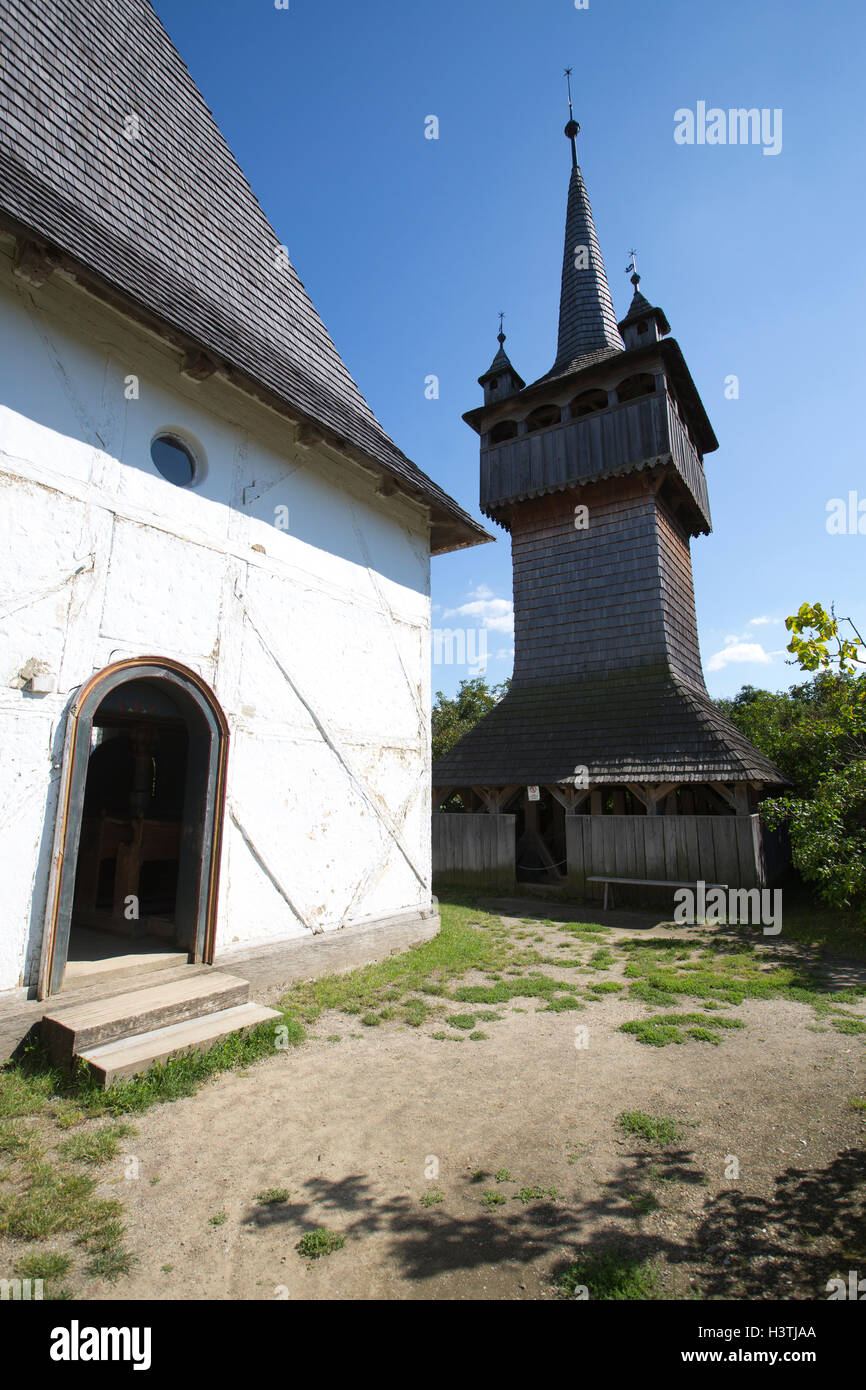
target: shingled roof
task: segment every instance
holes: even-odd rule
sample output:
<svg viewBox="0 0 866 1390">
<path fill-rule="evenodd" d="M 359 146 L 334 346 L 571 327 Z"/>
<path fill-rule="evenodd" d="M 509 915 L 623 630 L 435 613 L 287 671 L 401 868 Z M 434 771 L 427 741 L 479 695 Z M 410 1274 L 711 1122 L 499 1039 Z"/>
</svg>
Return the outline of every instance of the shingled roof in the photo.
<svg viewBox="0 0 866 1390">
<path fill-rule="evenodd" d="M 434 785 L 442 787 L 554 784 L 573 780 L 577 767 L 587 767 L 590 783 L 620 785 L 630 782 L 693 784 L 747 781 L 781 785 L 782 775 L 717 708 L 703 689 L 674 678 L 664 666 L 547 684 L 526 682 L 514 686 L 480 722 L 432 766 Z"/>
<path fill-rule="evenodd" d="M 405 456 L 382 428 L 341 359 L 285 251 L 284 239 L 271 227 L 201 95 L 148 0 L 66 0 L 58 7 L 35 0 L 3 0 L 0 10 L 0 210 L 7 231 L 33 233 L 62 267 L 95 291 L 144 311 L 150 320 L 206 351 L 232 379 L 321 431 L 326 442 L 389 476 L 398 487 L 431 507 L 434 553 L 484 542 L 490 535 Z"/>
<path fill-rule="evenodd" d="M 580 167 L 574 164 L 569 185 L 562 276 L 557 356 L 548 376 L 556 376 L 579 369 L 625 349 L 618 328 L 588 195 Z M 585 252 L 587 266 L 578 265 L 578 252 Z"/>
</svg>

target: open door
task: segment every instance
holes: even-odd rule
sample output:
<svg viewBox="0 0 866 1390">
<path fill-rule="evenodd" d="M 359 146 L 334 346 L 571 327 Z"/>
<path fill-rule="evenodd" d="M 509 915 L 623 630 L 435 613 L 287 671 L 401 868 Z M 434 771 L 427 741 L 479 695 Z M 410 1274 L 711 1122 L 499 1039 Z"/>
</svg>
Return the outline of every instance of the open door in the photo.
<svg viewBox="0 0 866 1390">
<path fill-rule="evenodd" d="M 135 938 L 159 939 L 186 953 L 189 960 L 211 963 L 213 957 L 229 727 L 213 694 L 196 673 L 164 658 L 142 657 L 114 664 L 91 679 L 75 697 L 68 715 L 40 968 L 39 999 L 61 989 L 73 933 L 99 933 L 109 955 Z"/>
</svg>

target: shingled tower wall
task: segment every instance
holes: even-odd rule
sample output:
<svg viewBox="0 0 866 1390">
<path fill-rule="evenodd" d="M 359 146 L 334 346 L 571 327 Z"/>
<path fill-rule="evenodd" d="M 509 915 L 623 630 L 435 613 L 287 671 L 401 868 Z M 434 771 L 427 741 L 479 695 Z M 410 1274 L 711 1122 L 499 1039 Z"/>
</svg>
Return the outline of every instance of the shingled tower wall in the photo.
<svg viewBox="0 0 866 1390">
<path fill-rule="evenodd" d="M 783 781 L 780 772 L 722 716 L 708 696 L 701 667 L 690 556 L 690 538 L 712 530 L 703 459 L 719 445 L 664 312 L 648 303 L 633 272 L 634 296 L 626 317 L 617 324 L 582 171 L 575 161 L 569 184 L 557 354 L 551 370 L 527 388 L 509 360 L 501 333 L 499 352 L 483 377 L 484 405 L 463 417 L 481 435 L 481 509 L 511 534 L 515 617 L 515 664 L 510 694 L 433 767 L 437 803 L 459 796 L 463 808 L 517 815 L 517 864 L 533 877 L 575 876 L 575 817 L 606 816 L 605 864 L 620 859 L 614 822 L 638 816 L 751 817 L 760 794 Z M 725 854 L 680 850 L 662 855 L 662 877 L 715 876 Z M 759 827 L 750 825 L 755 849 L 726 856 L 726 878 L 745 884 L 763 880 Z M 529 786 L 541 788 L 538 801 L 526 797 Z M 719 844 L 732 827 L 715 827 Z M 583 854 L 578 879 L 590 873 Z"/>
</svg>

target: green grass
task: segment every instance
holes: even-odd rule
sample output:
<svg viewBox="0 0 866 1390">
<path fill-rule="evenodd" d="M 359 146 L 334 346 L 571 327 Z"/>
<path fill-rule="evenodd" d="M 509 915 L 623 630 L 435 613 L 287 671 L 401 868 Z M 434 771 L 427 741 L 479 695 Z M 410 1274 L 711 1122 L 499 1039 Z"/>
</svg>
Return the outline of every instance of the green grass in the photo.
<svg viewBox="0 0 866 1390">
<path fill-rule="evenodd" d="M 718 1015 L 692 1012 L 655 1015 L 641 1020 L 631 1020 L 619 1025 L 619 1031 L 634 1035 L 641 1044 L 657 1047 L 684 1043 L 688 1036 L 699 1041 L 718 1043 L 717 1031 L 744 1027 L 742 1020 Z"/>
<path fill-rule="evenodd" d="M 538 974 L 511 981 L 502 981 L 490 986 L 475 985 L 458 987 L 453 991 L 452 998 L 460 1002 L 493 1005 L 509 1003 L 514 998 L 539 998 L 548 1000 L 562 992 L 576 992 L 577 986 L 560 981 L 556 981 L 547 976 Z"/>
<path fill-rule="evenodd" d="M 115 1121 L 93 1131 L 74 1135 L 59 1145 L 58 1152 L 62 1157 L 94 1166 L 101 1165 L 117 1156 L 121 1139 L 138 1133 L 134 1127 L 123 1122 Z"/>
<path fill-rule="evenodd" d="M 837 1032 L 848 1035 L 853 1035 L 866 1034 L 866 1023 L 859 1019 L 848 1017 L 835 1017 L 830 1020 L 833 1027 Z"/>
<path fill-rule="evenodd" d="M 96 1179 L 86 1175 L 67 1171 L 53 1164 L 40 1162 L 32 1166 L 28 1172 L 19 1175 L 16 1187 L 0 1193 L 0 1234 L 22 1240 L 42 1240 L 63 1232 L 80 1232 L 87 1235 L 104 1228 L 107 1222 L 120 1215 L 121 1207 L 118 1201 L 94 1197 Z"/>
<path fill-rule="evenodd" d="M 655 1299 L 659 1297 L 658 1275 L 648 1260 L 640 1261 L 623 1250 L 584 1254 L 555 1279 L 555 1285 L 561 1297 L 572 1299 L 579 1297 L 605 1301 L 635 1301 Z"/>
<path fill-rule="evenodd" d="M 344 1247 L 346 1237 L 325 1227 L 319 1227 L 301 1237 L 295 1247 L 299 1254 L 308 1259 L 316 1259 L 327 1256 Z"/>
<path fill-rule="evenodd" d="M 675 1143 L 683 1137 L 681 1126 L 676 1121 L 661 1117 L 653 1117 L 641 1111 L 620 1112 L 616 1122 L 623 1133 L 663 1146 Z"/>
<path fill-rule="evenodd" d="M 38 1043 L 30 1045 L 22 1059 L 0 1068 L 0 1118 L 58 1112 L 63 1118 L 65 1127 L 74 1122 L 76 1112 L 80 1120 L 92 1116 L 140 1113 L 154 1104 L 171 1101 L 194 1094 L 201 1084 L 222 1072 L 242 1068 L 258 1060 L 278 1054 L 276 1039 L 284 1035 L 290 1047 L 298 1045 L 305 1040 L 306 1032 L 296 1017 L 287 1015 L 245 1032 L 228 1036 L 203 1053 L 180 1056 L 157 1065 L 139 1077 L 118 1082 L 106 1091 L 101 1090 L 84 1064 L 73 1074 L 54 1067 L 43 1048 Z M 285 1035 L 275 1033 L 280 1026 L 286 1029 Z"/>
<path fill-rule="evenodd" d="M 488 1189 L 483 1194 L 481 1198 L 482 1203 L 488 1210 L 492 1210 L 505 1203 L 507 1199 L 502 1193 L 498 1192 L 494 1189 Z"/>
<path fill-rule="evenodd" d="M 281 1204 L 287 1202 L 291 1195 L 291 1190 L 287 1188 L 271 1188 L 262 1192 L 257 1195 L 256 1200 L 259 1205 L 266 1206 Z"/>
<path fill-rule="evenodd" d="M 209 1224 L 214 1227 L 218 1227 L 224 1224 L 227 1220 L 227 1213 L 225 1210 L 221 1210 L 208 1218 Z"/>
<path fill-rule="evenodd" d="M 448 1017 L 447 1021 L 450 1026 L 467 1031 L 475 1029 L 476 1020 L 474 1015 L 470 1014 L 453 1014 Z"/>
<path fill-rule="evenodd" d="M 445 1199 L 444 1193 L 438 1188 L 433 1188 L 424 1193 L 420 1200 L 422 1206 L 428 1208 L 443 1203 Z"/>
<path fill-rule="evenodd" d="M 506 1168 L 499 1168 L 494 1175 L 497 1183 L 509 1182 L 513 1180 L 510 1170 Z"/>
<path fill-rule="evenodd" d="M 652 1192 L 637 1193 L 627 1194 L 627 1199 L 632 1209 L 632 1213 L 637 1217 L 641 1217 L 660 1209 L 660 1204 Z"/>
<path fill-rule="evenodd" d="M 524 1186 L 519 1189 L 515 1195 L 515 1200 L 518 1200 L 525 1204 L 534 1201 L 547 1199 L 554 1200 L 559 1196 L 558 1190 L 554 1187 L 548 1188 L 544 1188 L 540 1186 Z"/>
<path fill-rule="evenodd" d="M 551 997 L 548 1002 L 541 1011 L 544 1012 L 557 1012 L 581 1010 L 585 1008 L 585 1004 L 570 994 L 563 994 Z"/>
<path fill-rule="evenodd" d="M 296 985 L 283 997 L 282 1006 L 289 1014 L 305 1024 L 313 1024 L 325 1011 L 374 1012 L 386 1000 L 396 1004 L 408 995 L 445 995 L 450 982 L 471 970 L 496 971 L 506 968 L 517 953 L 497 917 L 463 903 L 441 904 L 442 929 L 436 937 L 388 960 L 343 974 L 326 976 Z M 408 1010 L 410 1000 L 401 1006 Z M 415 1004 L 413 1013 L 421 1012 Z"/>
<path fill-rule="evenodd" d="M 16 1273 L 23 1277 L 48 1281 L 63 1278 L 68 1274 L 72 1265 L 72 1260 L 70 1255 L 56 1251 L 31 1251 L 20 1257 L 15 1266 Z"/>
</svg>

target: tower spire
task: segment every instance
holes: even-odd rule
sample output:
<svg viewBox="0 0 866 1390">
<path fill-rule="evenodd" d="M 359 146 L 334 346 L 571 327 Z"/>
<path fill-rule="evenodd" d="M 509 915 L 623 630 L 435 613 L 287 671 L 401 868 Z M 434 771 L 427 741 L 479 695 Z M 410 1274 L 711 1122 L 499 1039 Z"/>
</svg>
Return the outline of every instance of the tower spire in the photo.
<svg viewBox="0 0 866 1390">
<path fill-rule="evenodd" d="M 558 373 L 592 355 L 606 355 L 623 349 L 587 192 L 577 159 L 576 140 L 580 127 L 574 117 L 571 84 L 572 69 L 566 68 L 565 73 L 568 85 L 569 120 L 564 129 L 572 147 L 572 168 L 568 197 L 562 279 L 557 356 L 551 372 Z"/>
<path fill-rule="evenodd" d="M 576 144 L 576 138 L 580 130 L 579 124 L 574 118 L 571 85 L 572 68 L 567 67 L 564 74 L 567 78 L 569 110 L 569 120 L 566 124 L 564 133 L 571 143 L 572 157 L 572 168 L 578 167 Z"/>
</svg>

